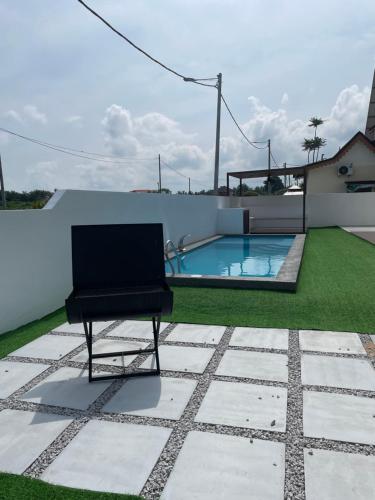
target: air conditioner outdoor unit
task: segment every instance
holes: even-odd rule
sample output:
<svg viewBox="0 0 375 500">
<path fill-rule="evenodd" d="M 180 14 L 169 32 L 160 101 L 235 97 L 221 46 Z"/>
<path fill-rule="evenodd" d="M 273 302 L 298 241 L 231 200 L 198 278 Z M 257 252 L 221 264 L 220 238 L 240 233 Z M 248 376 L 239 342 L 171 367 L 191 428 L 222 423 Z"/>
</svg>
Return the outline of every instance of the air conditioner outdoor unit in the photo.
<svg viewBox="0 0 375 500">
<path fill-rule="evenodd" d="M 337 167 L 337 175 L 340 176 L 351 176 L 353 171 L 353 167 L 351 163 L 350 165 L 342 165 Z"/>
</svg>

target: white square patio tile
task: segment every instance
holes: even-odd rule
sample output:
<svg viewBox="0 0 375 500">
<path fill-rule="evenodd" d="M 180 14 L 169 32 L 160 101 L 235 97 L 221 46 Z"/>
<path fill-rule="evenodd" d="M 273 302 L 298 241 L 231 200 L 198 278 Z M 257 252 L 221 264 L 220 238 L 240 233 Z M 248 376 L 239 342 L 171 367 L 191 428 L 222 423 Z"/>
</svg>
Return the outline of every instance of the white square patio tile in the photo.
<svg viewBox="0 0 375 500">
<path fill-rule="evenodd" d="M 282 500 L 284 496 L 284 466 L 285 444 L 254 439 L 251 445 L 247 438 L 192 431 L 187 437 L 161 497 L 162 500 L 183 500 L 200 499 L 209 500 L 228 499 L 265 500 Z"/>
<path fill-rule="evenodd" d="M 355 333 L 326 331 L 304 330 L 299 333 L 300 348 L 305 351 L 329 352 L 333 353 L 352 354 L 367 354 L 360 340 L 359 336 Z"/>
<path fill-rule="evenodd" d="M 153 340 L 153 336 L 152 321 L 126 320 L 118 326 L 109 332 L 108 337 L 115 336 L 117 337 L 132 338 L 146 339 Z M 165 322 L 160 322 L 160 334 L 170 323 Z"/>
<path fill-rule="evenodd" d="M 221 326 L 209 325 L 187 324 L 178 324 L 168 336 L 166 340 L 168 341 L 183 342 L 199 343 L 206 344 L 218 344 L 220 341 L 227 327 Z"/>
<path fill-rule="evenodd" d="M 289 334 L 287 329 L 249 328 L 251 327 L 236 327 L 232 335 L 229 345 L 232 346 L 273 349 L 288 350 L 288 336 Z"/>
<path fill-rule="evenodd" d="M 6 409 L 0 412 L 0 470 L 9 473 L 20 474 L 34 462 L 35 460 L 72 421 L 69 417 L 52 414 L 54 415 L 25 411 Z"/>
<path fill-rule="evenodd" d="M 102 354 L 108 352 L 114 352 L 122 350 L 128 350 L 143 349 L 147 347 L 148 343 L 143 342 L 125 341 L 105 339 L 100 339 L 93 343 L 93 354 Z M 92 361 L 95 364 L 118 366 L 128 366 L 138 355 L 129 355 L 122 358 L 121 356 L 96 359 Z M 77 355 L 72 358 L 72 361 L 87 363 L 88 359 L 88 353 L 86 348 Z"/>
<path fill-rule="evenodd" d="M 287 389 L 260 385 L 241 383 L 212 381 L 194 421 L 239 427 L 259 429 L 274 431 L 285 432 L 286 428 Z"/>
<path fill-rule="evenodd" d="M 71 333 L 75 333 L 84 334 L 84 328 L 82 323 L 70 324 L 67 322 L 53 329 L 52 331 L 56 332 Z M 99 322 L 93 322 L 93 333 L 94 335 L 99 333 L 109 326 L 115 322 L 111 321 L 104 322 L 103 321 Z"/>
<path fill-rule="evenodd" d="M 139 494 L 154 466 L 171 433 L 170 429 L 153 426 L 111 422 L 97 421 L 92 420 L 84 427 L 41 476 L 41 479 L 53 483 L 75 488 L 118 493 Z"/>
<path fill-rule="evenodd" d="M 353 389 L 375 391 L 375 371 L 368 360 L 364 360 L 343 358 L 339 357 L 307 355 L 302 355 L 302 361 L 301 365 L 302 373 L 302 384 Z"/>
<path fill-rule="evenodd" d="M 216 375 L 239 377 L 264 380 L 269 380 L 283 382 L 288 382 L 288 359 L 287 355 L 281 354 L 235 350 L 227 350 L 222 358 L 216 371 Z"/>
<path fill-rule="evenodd" d="M 100 394 L 109 386 L 110 382 L 104 381 L 99 381 L 92 383 L 88 383 L 88 371 L 76 368 L 68 367 L 64 367 L 59 369 L 22 396 L 23 400 L 40 404 L 65 407 L 84 410 L 99 397 Z"/>
<path fill-rule="evenodd" d="M 319 438 L 324 438 L 334 440 L 365 444 L 375 444 L 375 406 L 375 400 L 363 397 L 348 395 L 308 391 L 304 391 L 303 396 L 303 419 L 304 435 L 308 437 Z"/>
<path fill-rule="evenodd" d="M 178 420 L 181 416 L 197 384 L 195 380 L 165 377 L 141 377 L 137 378 L 129 379 L 107 404 L 104 406 L 103 411 L 159 418 Z"/>
<path fill-rule="evenodd" d="M 44 335 L 29 343 L 9 355 L 14 356 L 56 360 L 60 359 L 79 346 L 83 344 L 84 340 L 78 337 L 74 337 L 51 335 Z"/>
<path fill-rule="evenodd" d="M 14 392 L 23 386 L 41 373 L 49 367 L 49 365 L 8 361 L 0 361 L 0 398 L 4 399 L 10 396 Z"/>
<path fill-rule="evenodd" d="M 161 370 L 167 370 L 183 372 L 203 373 L 211 358 L 215 350 L 211 348 L 205 348 L 185 346 L 185 347 L 163 345 L 159 347 L 159 357 Z M 154 355 L 148 357 L 146 361 L 141 366 L 141 368 L 155 368 L 156 366 Z"/>
<path fill-rule="evenodd" d="M 311 456 L 305 448 L 304 452 L 306 500 L 369 500 L 375 498 L 375 456 L 367 456 L 363 455 L 314 449 Z"/>
</svg>

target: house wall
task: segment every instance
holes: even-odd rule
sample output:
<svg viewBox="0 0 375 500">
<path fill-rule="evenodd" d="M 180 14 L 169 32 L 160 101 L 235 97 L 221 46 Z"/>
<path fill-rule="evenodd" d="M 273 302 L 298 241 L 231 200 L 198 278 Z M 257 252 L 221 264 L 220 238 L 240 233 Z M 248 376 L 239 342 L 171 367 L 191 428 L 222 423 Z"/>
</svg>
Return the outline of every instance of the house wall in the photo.
<svg viewBox="0 0 375 500">
<path fill-rule="evenodd" d="M 191 233 L 190 243 L 217 234 L 217 216 L 218 208 L 225 208 L 229 203 L 228 197 L 174 195 L 79 191 L 63 191 L 55 194 L 44 210 L 0 211 L 0 232 L 1 236 L 0 255 L 0 333 L 4 332 L 36 319 L 62 306 L 66 297 L 72 288 L 71 271 L 71 256 L 70 229 L 71 225 L 84 224 L 162 222 L 164 226 L 164 238 L 176 241 L 184 234 Z"/>
<path fill-rule="evenodd" d="M 346 193 L 346 181 L 375 180 L 375 154 L 363 143 L 358 141 L 349 149 L 341 159 L 331 164 L 322 166 L 308 171 L 307 190 L 308 194 L 317 193 Z M 353 175 L 349 176 L 337 176 L 337 170 L 338 166 L 351 164 L 353 164 Z"/>
</svg>

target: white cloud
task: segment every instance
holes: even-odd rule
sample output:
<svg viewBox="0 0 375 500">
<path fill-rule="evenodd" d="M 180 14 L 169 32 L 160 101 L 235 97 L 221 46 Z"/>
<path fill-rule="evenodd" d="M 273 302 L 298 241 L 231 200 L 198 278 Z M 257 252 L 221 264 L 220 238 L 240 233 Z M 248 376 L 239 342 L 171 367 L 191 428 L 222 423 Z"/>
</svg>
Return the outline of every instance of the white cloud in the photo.
<svg viewBox="0 0 375 500">
<path fill-rule="evenodd" d="M 37 107 L 33 105 L 25 105 L 23 109 L 26 116 L 34 121 L 38 122 L 42 124 L 46 124 L 48 120 L 45 114 L 39 111 Z"/>
<path fill-rule="evenodd" d="M 146 161 L 125 161 L 119 164 L 108 162 L 69 164 L 64 158 L 58 162 L 40 162 L 28 169 L 28 179 L 32 187 L 96 189 L 121 190 L 128 191 L 137 188 L 156 188 L 158 179 L 158 167 L 157 156 L 160 152 L 162 160 L 185 176 L 192 178 L 193 191 L 211 187 L 213 179 L 214 148 L 204 149 L 197 145 L 194 135 L 186 133 L 179 123 L 160 113 L 149 113 L 134 118 L 129 110 L 115 103 L 107 108 L 102 122 L 105 146 L 110 154 L 121 157 L 140 159 L 150 158 Z M 272 139 L 272 152 L 279 165 L 284 162 L 300 164 L 306 162 L 306 154 L 300 149 L 303 139 L 312 135 L 312 130 L 308 126 L 308 117 L 301 119 L 291 119 L 285 109 L 272 110 L 252 95 L 248 100 L 250 119 L 241 125 L 248 137 L 254 140 L 263 140 Z M 369 98 L 369 88 L 365 87 L 361 90 L 357 85 L 353 85 L 342 90 L 318 131 L 321 136 L 327 138 L 325 158 L 334 153 L 360 129 L 364 129 Z M 239 134 L 221 137 L 220 164 L 220 185 L 224 183 L 225 173 L 229 171 L 267 167 L 267 149 L 260 150 L 250 147 Z M 162 185 L 176 190 L 187 189 L 187 179 L 162 165 Z"/>
<path fill-rule="evenodd" d="M 271 146 L 276 160 L 280 165 L 284 162 L 291 163 L 305 162 L 307 155 L 301 151 L 301 144 L 304 138 L 312 135 L 312 131 L 307 125 L 309 117 L 302 119 L 290 119 L 285 109 L 272 110 L 252 95 L 249 99 L 251 118 L 242 125 L 248 136 L 254 140 L 264 140 L 271 138 L 272 142 Z M 324 151 L 327 158 L 333 154 L 359 130 L 364 130 L 366 120 L 370 91 L 368 87 L 361 89 L 355 84 L 342 90 L 339 94 L 333 106 L 327 116 L 323 117 L 326 121 L 318 130 L 319 135 L 327 139 L 327 146 Z M 266 167 L 266 152 L 254 150 L 251 156 L 251 167 Z"/>
<path fill-rule="evenodd" d="M 284 92 L 283 96 L 282 94 L 281 103 L 282 105 L 286 105 L 289 101 L 289 98 L 288 93 Z"/>
<path fill-rule="evenodd" d="M 23 119 L 22 118 L 18 112 L 14 110 L 9 110 L 3 114 L 5 118 L 9 118 L 19 123 L 23 123 Z"/>
<path fill-rule="evenodd" d="M 75 125 L 78 127 L 82 127 L 82 120 L 83 120 L 82 116 L 78 115 L 71 115 L 73 116 L 68 116 L 65 120 L 66 123 L 70 124 Z"/>
<path fill-rule="evenodd" d="M 10 119 L 23 124 L 28 120 L 36 121 L 44 125 L 48 122 L 47 117 L 44 113 L 40 112 L 36 106 L 28 104 L 24 106 L 22 111 L 17 111 L 13 109 L 6 111 L 3 116 Z"/>
</svg>

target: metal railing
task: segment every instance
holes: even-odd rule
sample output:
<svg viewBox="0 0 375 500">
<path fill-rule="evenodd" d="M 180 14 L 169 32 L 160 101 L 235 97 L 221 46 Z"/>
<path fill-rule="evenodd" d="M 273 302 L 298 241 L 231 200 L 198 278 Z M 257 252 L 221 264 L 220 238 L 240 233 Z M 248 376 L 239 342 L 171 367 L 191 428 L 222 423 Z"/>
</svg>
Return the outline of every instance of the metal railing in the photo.
<svg viewBox="0 0 375 500">
<path fill-rule="evenodd" d="M 177 269 L 178 273 L 181 273 L 181 266 L 180 255 L 176 248 L 176 247 L 172 240 L 167 240 L 164 249 L 165 256 L 167 261 L 170 266 L 172 271 L 172 275 L 175 275 L 175 269 L 172 261 L 169 256 L 169 252 L 170 252 L 169 248 L 170 246 L 172 252 L 174 252 L 176 258 L 177 264 Z"/>
</svg>

